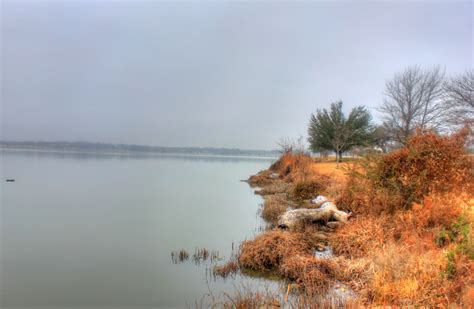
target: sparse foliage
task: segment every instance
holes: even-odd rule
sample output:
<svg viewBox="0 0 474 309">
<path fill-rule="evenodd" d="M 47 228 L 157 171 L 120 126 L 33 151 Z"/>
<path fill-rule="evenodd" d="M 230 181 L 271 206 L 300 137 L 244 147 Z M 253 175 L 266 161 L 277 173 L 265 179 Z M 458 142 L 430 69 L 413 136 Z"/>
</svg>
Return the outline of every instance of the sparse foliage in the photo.
<svg viewBox="0 0 474 309">
<path fill-rule="evenodd" d="M 424 130 L 429 129 L 437 130 L 443 128 L 443 116 L 447 108 L 443 98 L 444 91 L 443 87 L 444 73 L 438 66 L 430 70 L 423 70 L 416 66 L 406 68 L 403 72 L 395 75 L 393 79 L 387 82 L 385 92 L 386 97 L 380 110 L 384 115 L 384 122 L 395 141 L 405 145 L 408 138 L 418 129 Z"/>
<path fill-rule="evenodd" d="M 282 154 L 305 154 L 306 152 L 306 148 L 304 142 L 303 136 L 300 136 L 296 141 L 293 139 L 289 137 L 280 138 L 277 142 L 277 144 L 280 148 L 279 152 Z"/>
<path fill-rule="evenodd" d="M 463 74 L 450 79 L 444 83 L 444 87 L 447 103 L 450 109 L 446 117 L 448 122 L 455 125 L 474 124 L 474 70 L 471 69 Z"/>
</svg>

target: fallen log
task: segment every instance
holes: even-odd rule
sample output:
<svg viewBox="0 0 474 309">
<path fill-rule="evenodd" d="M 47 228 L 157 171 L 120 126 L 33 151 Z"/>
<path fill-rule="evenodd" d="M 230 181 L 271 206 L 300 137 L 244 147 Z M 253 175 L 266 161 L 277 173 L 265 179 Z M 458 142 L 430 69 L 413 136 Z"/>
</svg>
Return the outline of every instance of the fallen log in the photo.
<svg viewBox="0 0 474 309">
<path fill-rule="evenodd" d="M 326 223 L 329 221 L 333 221 L 346 222 L 350 214 L 344 212 L 337 209 L 336 205 L 329 201 L 323 196 L 319 196 L 311 202 L 319 206 L 319 208 L 315 209 L 295 209 L 289 210 L 282 214 L 278 222 L 278 227 L 285 229 L 291 229 L 300 224 L 317 222 L 321 222 Z"/>
</svg>

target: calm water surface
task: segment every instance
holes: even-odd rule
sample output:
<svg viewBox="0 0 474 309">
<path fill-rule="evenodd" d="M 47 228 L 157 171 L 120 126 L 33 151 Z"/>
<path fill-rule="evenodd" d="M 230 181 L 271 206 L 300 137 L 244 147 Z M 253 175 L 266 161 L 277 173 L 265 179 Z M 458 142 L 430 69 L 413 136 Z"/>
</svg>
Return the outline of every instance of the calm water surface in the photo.
<svg viewBox="0 0 474 309">
<path fill-rule="evenodd" d="M 263 289 L 278 283 L 239 275 L 235 278 L 214 280 L 206 275 L 207 262 L 198 266 L 191 262 L 173 265 L 170 255 L 171 251 L 183 248 L 191 252 L 198 246 L 219 251 L 221 256 L 229 258 L 233 244 L 254 236 L 263 223 L 257 214 L 260 198 L 241 180 L 267 167 L 272 161 L 262 159 L 191 157 L 120 157 L 97 155 L 2 151 L 1 156 L 1 213 L 0 308 L 33 306 L 52 307 L 180 307 L 192 305 L 210 290 L 216 296 L 242 286 Z M 16 182 L 5 182 L 5 178 L 15 178 Z"/>
</svg>

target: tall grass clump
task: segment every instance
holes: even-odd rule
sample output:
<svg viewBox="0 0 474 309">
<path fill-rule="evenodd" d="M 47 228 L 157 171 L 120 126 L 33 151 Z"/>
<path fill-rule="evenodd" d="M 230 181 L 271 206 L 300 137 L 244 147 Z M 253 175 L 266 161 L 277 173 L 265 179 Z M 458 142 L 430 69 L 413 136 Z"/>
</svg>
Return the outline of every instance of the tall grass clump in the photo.
<svg viewBox="0 0 474 309">
<path fill-rule="evenodd" d="M 314 245 L 311 240 L 304 233 L 290 233 L 283 231 L 273 230 L 262 233 L 253 240 L 246 241 L 241 244 L 240 253 L 238 260 L 241 267 L 244 268 L 262 272 L 273 272 L 277 273 L 283 260 L 291 256 L 301 254 L 299 255 L 311 254 Z"/>
<path fill-rule="evenodd" d="M 326 291 L 335 283 L 338 278 L 344 278 L 345 274 L 341 270 L 340 265 L 333 260 L 318 258 L 313 255 L 317 240 L 312 237 L 311 233 L 298 232 L 276 231 L 274 230 L 265 232 L 254 239 L 243 243 L 240 248 L 240 254 L 238 258 L 239 266 L 243 269 L 248 269 L 268 274 L 276 275 L 297 284 L 299 290 L 303 291 L 307 296 L 311 295 L 311 297 L 321 295 Z"/>
<path fill-rule="evenodd" d="M 276 173 L 283 179 L 287 182 L 292 182 L 300 179 L 304 179 L 311 175 L 311 165 L 316 161 L 308 155 L 304 154 L 299 154 L 285 153 L 274 163 L 270 166 L 269 170 Z"/>
</svg>

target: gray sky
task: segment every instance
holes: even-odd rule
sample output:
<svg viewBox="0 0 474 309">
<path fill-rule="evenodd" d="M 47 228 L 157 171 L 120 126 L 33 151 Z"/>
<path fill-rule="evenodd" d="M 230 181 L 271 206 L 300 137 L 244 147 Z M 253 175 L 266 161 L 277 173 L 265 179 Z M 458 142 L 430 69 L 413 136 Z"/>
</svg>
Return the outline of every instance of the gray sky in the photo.
<svg viewBox="0 0 474 309">
<path fill-rule="evenodd" d="M 339 99 L 344 101 L 346 110 L 358 104 L 373 108 L 382 101 L 385 80 L 408 65 L 417 64 L 428 67 L 439 64 L 451 75 L 473 67 L 473 2 L 383 1 L 234 2 L 218 1 L 167 2 L 151 1 L 65 1 L 1 1 L 1 138 L 20 140 L 79 140 L 171 146 L 205 146 L 273 149 L 279 137 L 305 135 L 310 113 Z"/>
</svg>

